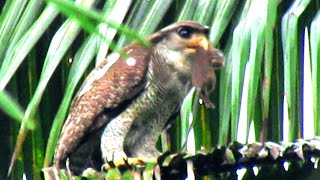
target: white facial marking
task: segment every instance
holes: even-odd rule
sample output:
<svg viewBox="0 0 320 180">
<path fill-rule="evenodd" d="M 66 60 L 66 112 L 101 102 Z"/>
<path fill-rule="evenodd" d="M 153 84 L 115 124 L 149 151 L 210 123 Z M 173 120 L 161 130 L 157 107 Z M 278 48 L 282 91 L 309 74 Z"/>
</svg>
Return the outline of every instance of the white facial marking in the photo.
<svg viewBox="0 0 320 180">
<path fill-rule="evenodd" d="M 91 72 L 89 76 L 83 85 L 80 92 L 78 96 L 80 97 L 81 96 L 87 92 L 92 88 L 92 85 L 94 81 L 101 78 L 114 63 L 120 58 L 120 54 L 118 53 L 111 53 L 107 58 L 107 64 L 100 69 L 96 70 Z"/>
</svg>

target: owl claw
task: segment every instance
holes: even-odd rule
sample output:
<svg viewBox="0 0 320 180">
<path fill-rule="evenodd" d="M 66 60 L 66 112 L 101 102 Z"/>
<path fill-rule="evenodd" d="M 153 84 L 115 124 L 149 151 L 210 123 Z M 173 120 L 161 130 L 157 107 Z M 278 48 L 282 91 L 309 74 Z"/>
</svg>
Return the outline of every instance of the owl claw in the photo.
<svg viewBox="0 0 320 180">
<path fill-rule="evenodd" d="M 142 159 L 143 158 L 128 158 L 127 163 L 129 165 L 136 165 L 144 167 L 145 165 L 145 164 Z"/>
<path fill-rule="evenodd" d="M 106 163 L 102 165 L 101 169 L 103 169 L 101 170 L 106 172 L 114 167 L 115 166 L 111 163 L 113 162 L 106 162 Z"/>
<path fill-rule="evenodd" d="M 124 151 L 117 151 L 119 152 L 115 152 L 108 154 L 110 155 L 107 155 L 105 159 L 106 161 L 107 162 L 103 165 L 103 169 L 108 170 L 112 168 L 127 164 L 127 162 L 126 164 L 128 158 Z"/>
<path fill-rule="evenodd" d="M 145 164 L 141 158 L 127 158 L 129 159 L 124 159 L 120 161 L 113 161 L 107 162 L 102 166 L 102 170 L 107 171 L 111 169 L 116 167 L 127 166 L 139 166 L 144 167 L 145 165 Z"/>
<path fill-rule="evenodd" d="M 123 166 L 132 166 L 136 165 L 141 166 L 145 166 L 145 164 L 142 159 L 143 158 L 128 158 L 126 154 L 122 151 L 118 151 L 120 152 L 115 152 L 110 158 L 110 156 L 106 158 L 106 163 L 102 166 L 102 170 L 107 171 L 113 168 Z"/>
</svg>

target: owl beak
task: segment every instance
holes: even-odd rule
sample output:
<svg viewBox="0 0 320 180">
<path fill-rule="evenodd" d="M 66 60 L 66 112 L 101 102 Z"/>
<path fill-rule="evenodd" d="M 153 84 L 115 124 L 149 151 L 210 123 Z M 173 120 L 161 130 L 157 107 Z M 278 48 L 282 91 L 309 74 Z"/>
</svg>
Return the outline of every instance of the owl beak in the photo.
<svg viewBox="0 0 320 180">
<path fill-rule="evenodd" d="M 199 47 L 204 49 L 206 51 L 210 48 L 210 44 L 206 36 L 201 34 L 197 34 L 199 35 L 195 35 L 194 39 L 187 44 L 187 47 L 193 49 L 199 48 Z"/>
<path fill-rule="evenodd" d="M 200 41 L 199 42 L 199 47 L 201 47 L 205 50 L 208 50 L 210 45 L 208 39 L 206 37 L 202 37 Z"/>
</svg>

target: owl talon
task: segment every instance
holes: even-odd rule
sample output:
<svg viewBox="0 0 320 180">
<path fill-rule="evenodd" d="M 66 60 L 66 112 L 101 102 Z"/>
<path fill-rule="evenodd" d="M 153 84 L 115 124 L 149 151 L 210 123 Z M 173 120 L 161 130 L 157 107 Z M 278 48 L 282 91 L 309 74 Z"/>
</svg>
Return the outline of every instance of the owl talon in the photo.
<svg viewBox="0 0 320 180">
<path fill-rule="evenodd" d="M 140 166 L 144 167 L 145 165 L 145 164 L 141 158 L 128 158 L 127 163 L 129 165 Z"/>
<path fill-rule="evenodd" d="M 121 150 L 117 151 L 112 153 L 110 153 L 106 156 L 105 161 L 106 162 L 104 166 L 103 164 L 103 169 L 106 169 L 107 170 L 112 168 L 122 166 L 120 165 L 124 165 L 128 164 L 126 163 L 128 158 L 126 154 Z"/>
<path fill-rule="evenodd" d="M 145 167 L 145 164 L 141 158 L 129 158 L 127 159 L 123 159 L 119 161 L 113 161 L 107 162 L 102 166 L 102 170 L 107 171 L 111 169 L 116 167 L 127 166 L 134 166 Z"/>
<path fill-rule="evenodd" d="M 107 172 L 109 170 L 115 167 L 113 163 L 111 162 L 105 162 L 107 163 L 103 164 L 101 168 L 103 172 L 104 171 Z"/>
</svg>

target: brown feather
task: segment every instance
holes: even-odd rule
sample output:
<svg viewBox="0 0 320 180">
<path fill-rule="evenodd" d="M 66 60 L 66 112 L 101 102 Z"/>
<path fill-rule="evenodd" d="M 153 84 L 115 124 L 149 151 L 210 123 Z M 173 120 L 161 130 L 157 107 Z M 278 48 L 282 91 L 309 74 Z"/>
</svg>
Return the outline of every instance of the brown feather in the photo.
<svg viewBox="0 0 320 180">
<path fill-rule="evenodd" d="M 107 113 L 105 118 L 97 118 L 101 121 L 96 123 L 96 117 L 107 108 L 113 108 L 117 106 L 122 102 L 138 94 L 143 88 L 144 84 L 143 79 L 144 79 L 149 59 L 149 51 L 147 47 L 134 44 L 126 47 L 124 50 L 130 57 L 134 58 L 135 62 L 134 64 L 129 64 L 126 60 L 121 58 L 114 63 L 101 78 L 97 79 L 94 74 L 91 74 L 88 79 L 84 82 L 84 85 L 94 78 L 93 82 L 90 89 L 79 96 L 76 96 L 68 117 L 64 125 L 55 154 L 54 161 L 57 168 L 64 162 L 70 152 L 74 150 L 79 144 L 82 138 L 87 134 L 99 128 L 109 120 Z M 103 67 L 108 62 L 104 62 L 99 66 L 92 72 L 95 72 Z"/>
</svg>

